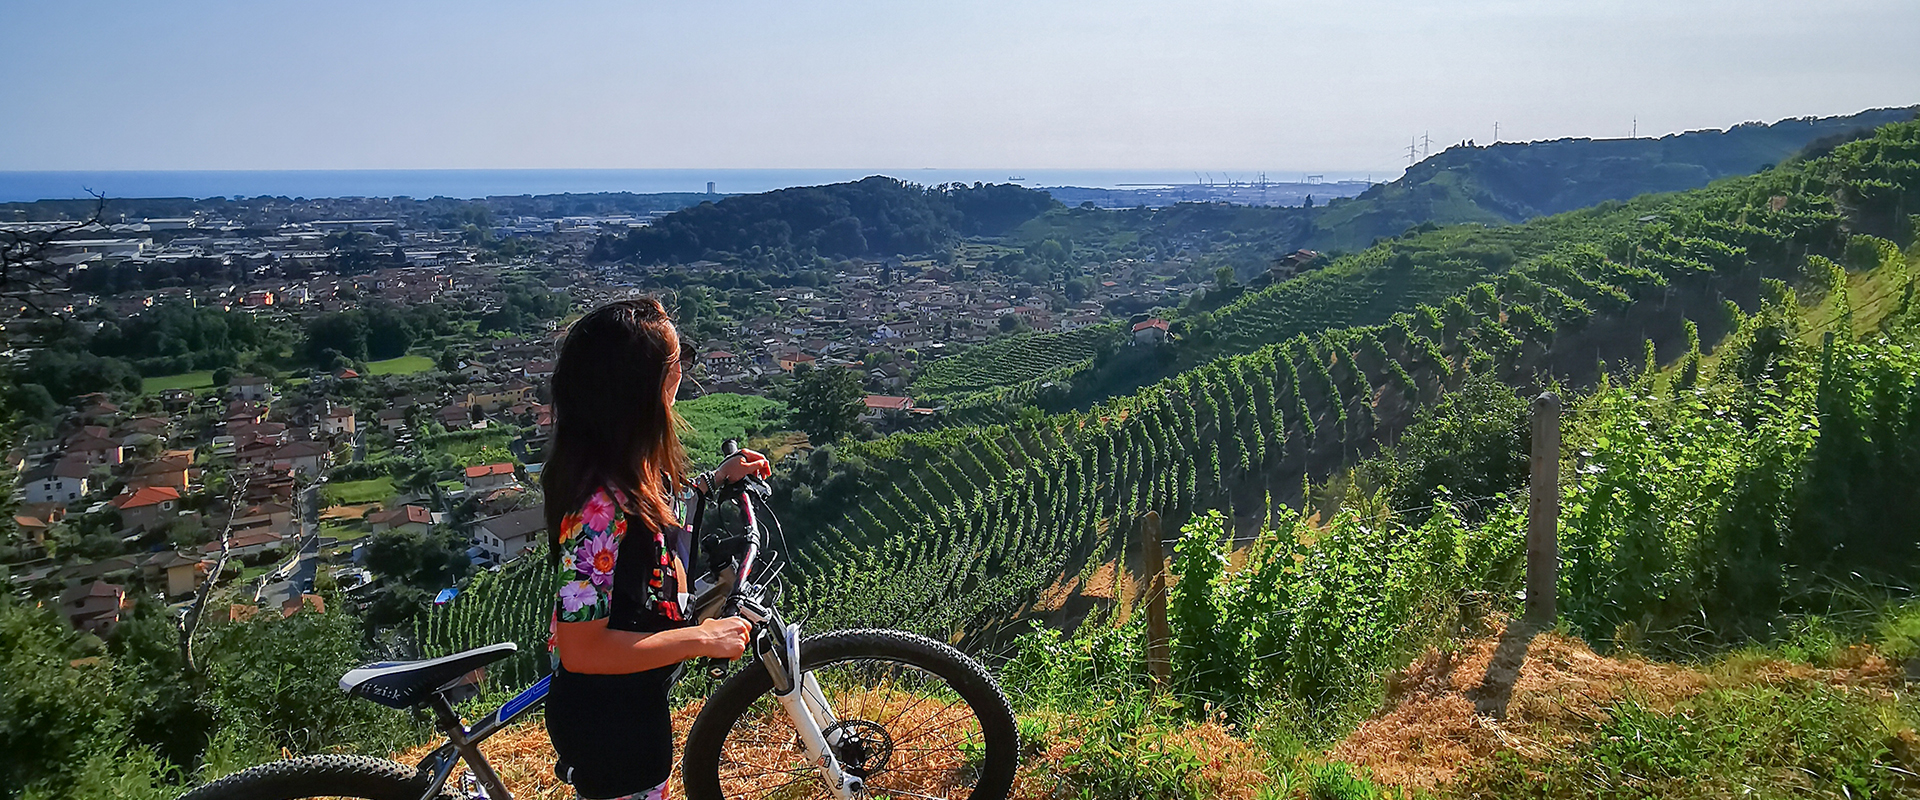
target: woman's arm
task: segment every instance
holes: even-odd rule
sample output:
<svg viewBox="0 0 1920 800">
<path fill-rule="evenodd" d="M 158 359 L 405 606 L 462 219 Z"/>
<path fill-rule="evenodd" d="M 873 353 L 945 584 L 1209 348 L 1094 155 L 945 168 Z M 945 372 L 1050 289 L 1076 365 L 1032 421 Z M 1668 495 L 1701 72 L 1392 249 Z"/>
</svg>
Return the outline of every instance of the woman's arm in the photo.
<svg viewBox="0 0 1920 800">
<path fill-rule="evenodd" d="M 562 663 L 569 672 L 588 674 L 625 674 L 645 671 L 699 657 L 736 658 L 744 652 L 751 628 L 748 622 L 738 617 L 710 619 L 696 626 L 651 633 L 609 630 L 606 618 L 580 622 L 561 623 L 556 626 L 555 646 Z"/>
</svg>

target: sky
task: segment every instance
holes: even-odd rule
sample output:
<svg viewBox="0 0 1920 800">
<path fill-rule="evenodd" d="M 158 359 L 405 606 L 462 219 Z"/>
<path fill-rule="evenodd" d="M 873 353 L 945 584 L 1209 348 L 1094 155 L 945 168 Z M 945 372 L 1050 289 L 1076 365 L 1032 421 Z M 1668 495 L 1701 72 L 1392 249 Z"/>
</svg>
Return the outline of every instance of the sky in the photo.
<svg viewBox="0 0 1920 800">
<path fill-rule="evenodd" d="M 749 0 L 540 2 L 56 2 L 0 1 L 0 170 L 737 168 L 911 168 L 1395 170 L 1405 166 L 1409 139 L 1430 134 L 1434 150 L 1467 138 L 1512 140 L 1649 135 L 1920 103 L 1920 59 L 1910 58 L 1920 20 L 1915 0 L 1554 0 L 1167 2 Z"/>
</svg>

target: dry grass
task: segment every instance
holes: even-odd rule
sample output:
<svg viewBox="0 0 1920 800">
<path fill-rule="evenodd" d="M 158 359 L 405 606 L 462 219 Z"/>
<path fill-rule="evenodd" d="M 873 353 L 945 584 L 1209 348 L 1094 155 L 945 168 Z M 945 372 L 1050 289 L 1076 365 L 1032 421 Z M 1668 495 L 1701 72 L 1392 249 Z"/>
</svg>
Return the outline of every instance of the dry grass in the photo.
<svg viewBox="0 0 1920 800">
<path fill-rule="evenodd" d="M 1664 709 L 1707 686 L 1707 676 L 1686 668 L 1643 661 L 1610 659 L 1595 655 L 1583 642 L 1549 633 L 1532 639 L 1511 688 L 1504 720 L 1485 713 L 1497 691 L 1482 690 L 1494 665 L 1498 640 L 1478 639 L 1453 652 L 1430 651 L 1389 681 L 1387 711 L 1363 724 L 1330 752 L 1329 757 L 1369 768 L 1380 783 L 1429 790 L 1452 780 L 1463 769 L 1508 749 L 1529 756 L 1542 756 L 1578 745 L 1576 732 L 1602 716 L 1605 706 L 1630 695 Z"/>
</svg>

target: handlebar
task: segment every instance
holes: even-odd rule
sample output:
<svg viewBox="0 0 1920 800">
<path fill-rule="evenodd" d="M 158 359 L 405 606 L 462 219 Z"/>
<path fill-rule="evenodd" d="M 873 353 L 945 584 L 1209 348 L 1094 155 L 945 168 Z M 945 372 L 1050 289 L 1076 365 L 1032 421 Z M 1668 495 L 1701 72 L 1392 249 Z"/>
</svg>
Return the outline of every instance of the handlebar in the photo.
<svg viewBox="0 0 1920 800">
<path fill-rule="evenodd" d="M 757 476 L 751 476 L 743 480 L 723 487 L 715 487 L 713 498 L 702 498 L 701 507 L 696 513 L 695 528 L 704 517 L 705 505 L 709 499 L 716 502 L 736 501 L 744 519 L 743 543 L 733 566 L 732 587 L 714 616 L 738 614 L 744 603 L 758 611 L 759 586 L 749 582 L 760 559 L 761 541 L 761 527 L 751 495 L 758 494 L 763 498 L 771 493 L 765 481 Z M 710 677 L 717 679 L 725 676 L 727 659 L 707 658 L 703 667 Z M 740 440 L 730 438 L 723 442 L 720 449 L 723 459 L 730 459 L 741 451 Z M 722 578 L 717 564 L 710 574 L 716 581 Z M 705 617 L 704 609 L 696 609 L 696 617 Z M 752 620 L 757 627 L 763 620 Z M 689 530 L 697 538 L 698 530 Z"/>
</svg>

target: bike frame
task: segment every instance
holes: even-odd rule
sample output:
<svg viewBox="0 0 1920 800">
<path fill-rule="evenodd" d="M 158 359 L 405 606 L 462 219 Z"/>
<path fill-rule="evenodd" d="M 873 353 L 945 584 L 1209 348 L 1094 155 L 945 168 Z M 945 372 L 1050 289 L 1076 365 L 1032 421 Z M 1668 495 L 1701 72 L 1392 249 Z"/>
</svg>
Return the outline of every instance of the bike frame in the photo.
<svg viewBox="0 0 1920 800">
<path fill-rule="evenodd" d="M 751 581 L 760 565 L 761 529 L 750 494 L 755 487 L 741 486 L 736 499 L 745 519 L 745 543 L 741 552 L 728 567 L 709 574 L 709 586 L 694 600 L 693 622 L 730 614 L 737 615 L 752 623 L 754 652 L 771 676 L 777 697 L 793 724 L 807 759 L 818 765 L 822 779 L 839 800 L 852 800 L 865 794 L 862 779 L 848 773 L 839 765 L 825 732 L 839 721 L 811 673 L 800 673 L 800 626 L 783 623 L 777 610 L 761 602 L 767 583 Z M 513 800 L 510 794 L 477 745 L 542 705 L 552 684 L 550 675 L 526 688 L 470 728 L 461 721 L 445 692 L 434 693 L 428 704 L 435 716 L 435 725 L 449 740 L 422 759 L 416 767 L 432 776 L 422 800 L 437 798 L 457 763 L 464 761 L 480 796 L 492 800 Z M 701 496 L 686 531 L 689 536 L 696 536 L 708 504 L 722 501 Z"/>
</svg>

